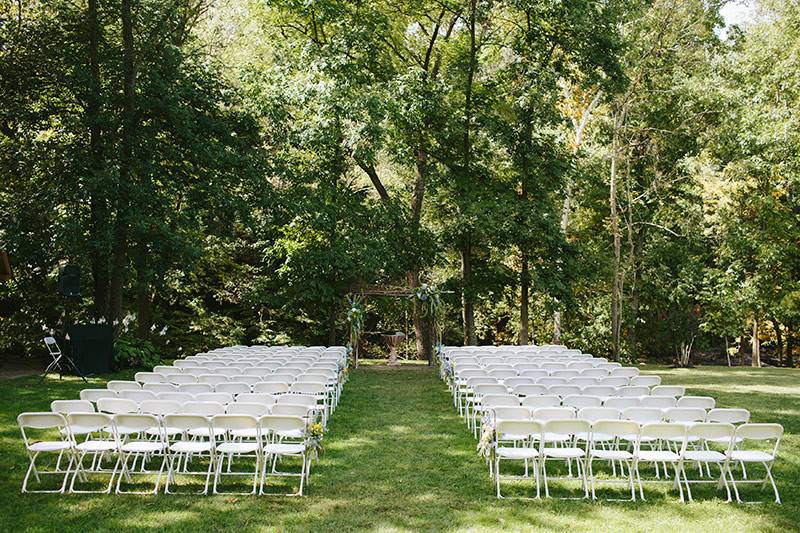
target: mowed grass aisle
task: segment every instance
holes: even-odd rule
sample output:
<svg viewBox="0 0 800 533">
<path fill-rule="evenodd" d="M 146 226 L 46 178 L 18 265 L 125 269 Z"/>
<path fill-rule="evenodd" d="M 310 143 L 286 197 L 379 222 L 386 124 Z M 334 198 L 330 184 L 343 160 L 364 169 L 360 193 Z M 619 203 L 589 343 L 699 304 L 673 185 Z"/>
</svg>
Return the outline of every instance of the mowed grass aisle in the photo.
<svg viewBox="0 0 800 533">
<path fill-rule="evenodd" d="M 780 421 L 788 432 L 776 471 L 785 505 L 733 505 L 722 502 L 713 490 L 697 490 L 700 501 L 686 506 L 662 489 L 651 489 L 646 503 L 593 503 L 582 501 L 554 501 L 495 500 L 486 468 L 475 452 L 476 443 L 454 411 L 446 388 L 433 371 L 423 367 L 396 369 L 366 367 L 353 372 L 325 440 L 325 451 L 319 465 L 315 465 L 307 498 L 169 496 L 21 495 L 18 488 L 27 465 L 15 421 L 18 411 L 47 409 L 52 398 L 75 398 L 83 384 L 74 380 L 50 380 L 41 386 L 34 377 L 0 382 L 0 411 L 0 531 L 147 531 L 232 530 L 236 531 L 465 530 L 682 531 L 775 531 L 798 530 L 800 488 L 800 374 L 796 371 L 704 368 L 687 371 L 656 369 L 668 383 L 686 383 L 693 394 L 704 391 L 717 397 L 720 405 L 749 407 L 756 421 Z"/>
</svg>

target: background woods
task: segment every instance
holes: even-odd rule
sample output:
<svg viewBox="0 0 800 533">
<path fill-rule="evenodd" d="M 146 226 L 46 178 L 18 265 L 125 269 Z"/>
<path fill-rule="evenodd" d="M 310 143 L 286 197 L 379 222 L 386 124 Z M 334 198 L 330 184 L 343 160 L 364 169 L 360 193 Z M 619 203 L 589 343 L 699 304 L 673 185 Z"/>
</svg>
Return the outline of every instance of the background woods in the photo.
<svg viewBox="0 0 800 533">
<path fill-rule="evenodd" d="M 38 352 L 42 330 L 59 330 L 66 320 L 112 322 L 121 337 L 150 340 L 167 357 L 223 344 L 279 343 L 336 344 L 348 338 L 346 295 L 368 285 L 412 288 L 433 283 L 444 293 L 439 327 L 447 344 L 560 342 L 596 354 L 626 359 L 662 358 L 687 365 L 699 354 L 739 363 L 794 365 L 800 321 L 800 9 L 794 1 L 762 1 L 754 24 L 722 30 L 721 3 L 696 0 L 546 2 L 530 0 L 392 1 L 98 0 L 0 1 L 0 248 L 10 256 L 14 279 L 0 286 L 0 353 Z M 374 298 L 366 301 L 365 331 L 414 331 L 415 351 L 425 358 L 433 344 L 431 317 L 417 301 Z M 82 266 L 82 296 L 67 299 L 56 294 L 58 266 L 68 261 Z"/>
</svg>

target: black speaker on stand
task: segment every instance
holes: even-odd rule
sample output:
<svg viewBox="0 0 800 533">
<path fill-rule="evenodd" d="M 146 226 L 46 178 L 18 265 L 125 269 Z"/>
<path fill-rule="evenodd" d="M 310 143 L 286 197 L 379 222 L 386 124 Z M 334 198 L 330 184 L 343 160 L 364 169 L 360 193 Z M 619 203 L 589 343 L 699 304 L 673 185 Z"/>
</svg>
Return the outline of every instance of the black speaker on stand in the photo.
<svg viewBox="0 0 800 533">
<path fill-rule="evenodd" d="M 81 269 L 79 265 L 73 264 L 64 264 L 59 268 L 58 289 L 60 293 L 65 296 L 80 296 L 80 281 Z"/>
</svg>

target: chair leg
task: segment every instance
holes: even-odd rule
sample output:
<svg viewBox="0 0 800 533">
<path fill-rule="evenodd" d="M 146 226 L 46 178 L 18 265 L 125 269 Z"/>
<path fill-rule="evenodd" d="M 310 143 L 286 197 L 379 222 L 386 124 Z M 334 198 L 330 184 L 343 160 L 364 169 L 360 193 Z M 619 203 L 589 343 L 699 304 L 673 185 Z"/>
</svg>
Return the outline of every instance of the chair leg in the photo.
<svg viewBox="0 0 800 533">
<path fill-rule="evenodd" d="M 775 503 L 781 504 L 781 501 L 778 489 L 774 478 L 771 471 L 773 464 L 771 463 L 764 463 L 766 470 L 766 475 L 770 482 L 772 486 L 775 496 Z"/>
</svg>

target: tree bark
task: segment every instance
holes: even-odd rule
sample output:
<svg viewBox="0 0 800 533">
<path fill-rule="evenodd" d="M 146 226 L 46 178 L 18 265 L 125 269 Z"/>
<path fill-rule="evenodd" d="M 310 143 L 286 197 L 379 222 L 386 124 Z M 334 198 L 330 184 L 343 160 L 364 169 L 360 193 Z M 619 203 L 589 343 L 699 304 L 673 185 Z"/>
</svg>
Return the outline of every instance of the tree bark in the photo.
<svg viewBox="0 0 800 533">
<path fill-rule="evenodd" d="M 773 318 L 771 321 L 772 322 L 776 337 L 776 353 L 778 360 L 780 366 L 783 366 L 783 337 L 780 324 L 778 321 Z"/>
<path fill-rule="evenodd" d="M 787 325 L 786 338 L 786 366 L 790 368 L 794 368 L 793 350 L 794 352 L 794 331 L 792 325 Z"/>
<path fill-rule="evenodd" d="M 471 244 L 467 236 L 462 243 L 460 253 L 461 257 L 462 291 L 462 316 L 464 331 L 464 344 L 472 346 L 477 344 L 474 319 L 474 304 L 472 292 L 472 275 L 471 252 Z"/>
<path fill-rule="evenodd" d="M 612 144 L 610 180 L 610 193 L 609 202 L 614 254 L 613 269 L 611 313 L 612 331 L 612 358 L 617 362 L 620 357 L 621 311 L 622 285 L 621 260 L 621 240 L 619 218 L 617 207 L 617 178 L 619 159 L 619 132 L 622 122 L 622 114 L 620 110 L 615 117 Z"/>
<path fill-rule="evenodd" d="M 329 311 L 328 328 L 328 346 L 335 346 L 337 334 L 336 329 L 337 307 L 334 303 Z"/>
<path fill-rule="evenodd" d="M 743 333 L 739 338 L 738 357 L 739 355 L 739 366 L 744 366 L 745 362 L 745 353 L 746 339 L 746 335 Z"/>
<path fill-rule="evenodd" d="M 133 33 L 132 0 L 122 0 L 121 18 L 122 22 L 123 64 L 123 106 L 122 131 L 120 153 L 119 184 L 117 188 L 117 210 L 115 223 L 110 303 L 111 319 L 118 320 L 122 315 L 124 283 L 126 275 L 128 234 L 127 229 L 129 207 L 126 190 L 133 176 L 133 152 L 135 129 L 135 93 L 136 89 L 135 56 Z"/>
<path fill-rule="evenodd" d="M 518 342 L 519 345 L 528 345 L 530 341 L 529 324 L 529 295 L 530 289 L 528 275 L 529 268 L 527 256 L 523 250 L 522 255 L 522 259 L 520 280 L 521 284 L 520 291 L 520 326 Z"/>
<path fill-rule="evenodd" d="M 752 346 L 752 358 L 751 363 L 752 367 L 759 368 L 761 367 L 760 345 L 759 332 L 759 321 L 756 316 L 753 320 L 752 340 L 751 338 Z"/>
<path fill-rule="evenodd" d="M 89 145 L 91 171 L 92 177 L 90 189 L 90 229 L 91 239 L 90 246 L 91 252 L 90 257 L 92 274 L 94 315 L 105 317 L 109 316 L 109 279 L 107 258 L 105 250 L 108 209 L 106 191 L 104 186 L 105 178 L 103 174 L 104 164 L 104 151 L 100 116 L 102 112 L 101 99 L 102 87 L 99 58 L 99 44 L 102 38 L 102 31 L 99 21 L 97 0 L 88 0 L 87 9 L 87 36 L 89 67 L 89 86 L 87 95 L 86 112 L 90 138 Z"/>
<path fill-rule="evenodd" d="M 432 324 L 430 317 L 422 316 L 416 298 L 414 298 L 413 305 L 413 317 L 417 355 L 419 359 L 428 361 L 429 366 L 433 365 L 432 346 Z M 419 274 L 415 272 L 408 272 L 407 277 L 408 285 L 413 289 L 419 286 Z"/>
</svg>

